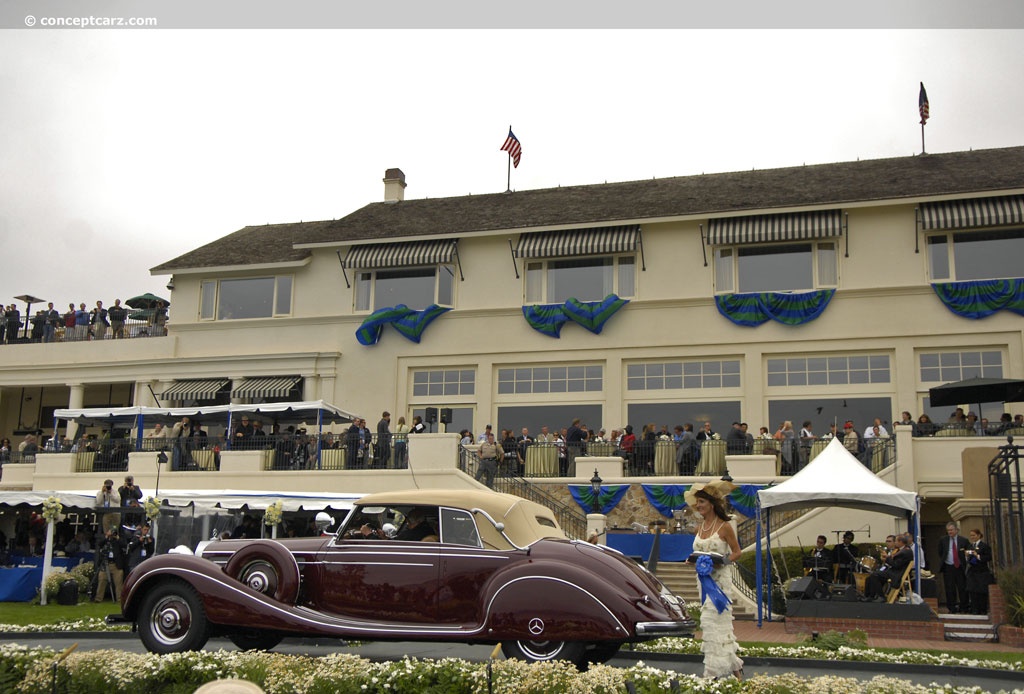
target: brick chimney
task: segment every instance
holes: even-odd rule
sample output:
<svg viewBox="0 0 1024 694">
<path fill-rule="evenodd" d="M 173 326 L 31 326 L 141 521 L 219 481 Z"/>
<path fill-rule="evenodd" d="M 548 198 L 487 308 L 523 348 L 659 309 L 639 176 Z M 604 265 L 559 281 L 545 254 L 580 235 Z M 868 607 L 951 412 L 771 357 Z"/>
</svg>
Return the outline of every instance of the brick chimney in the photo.
<svg viewBox="0 0 1024 694">
<path fill-rule="evenodd" d="M 404 200 L 404 190 L 406 187 L 405 176 L 401 169 L 396 168 L 386 169 L 384 180 L 385 188 L 384 203 L 395 203 Z"/>
</svg>

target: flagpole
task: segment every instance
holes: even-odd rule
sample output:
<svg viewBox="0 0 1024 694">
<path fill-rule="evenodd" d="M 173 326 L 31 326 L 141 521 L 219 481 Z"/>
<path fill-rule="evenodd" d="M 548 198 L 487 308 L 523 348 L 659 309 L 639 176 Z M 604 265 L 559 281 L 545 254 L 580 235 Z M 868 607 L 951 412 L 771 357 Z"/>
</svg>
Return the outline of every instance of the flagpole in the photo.
<svg viewBox="0 0 1024 694">
<path fill-rule="evenodd" d="M 512 159 L 512 150 L 508 151 L 507 174 L 507 193 L 511 193 L 510 180 L 511 165 Z M 510 136 L 512 132 L 510 124 L 509 129 Z"/>
<path fill-rule="evenodd" d="M 921 135 L 922 149 L 921 153 L 922 155 L 926 154 L 925 147 L 925 127 L 923 122 L 921 125 Z"/>
</svg>

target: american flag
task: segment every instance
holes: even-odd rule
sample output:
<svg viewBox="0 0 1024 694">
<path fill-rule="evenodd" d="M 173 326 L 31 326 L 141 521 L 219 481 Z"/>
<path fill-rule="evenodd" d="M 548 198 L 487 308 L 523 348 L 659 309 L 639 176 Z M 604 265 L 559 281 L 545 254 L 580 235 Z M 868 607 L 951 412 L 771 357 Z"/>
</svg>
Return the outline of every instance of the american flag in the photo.
<svg viewBox="0 0 1024 694">
<path fill-rule="evenodd" d="M 919 110 L 921 119 L 920 124 L 924 126 L 929 117 L 929 103 L 927 94 L 923 84 L 923 82 L 920 83 L 919 102 Z"/>
<path fill-rule="evenodd" d="M 512 160 L 513 166 L 517 168 L 521 158 L 522 149 L 519 141 L 510 128 L 508 136 L 506 140 L 500 149 L 502 151 L 507 151 Z"/>
</svg>

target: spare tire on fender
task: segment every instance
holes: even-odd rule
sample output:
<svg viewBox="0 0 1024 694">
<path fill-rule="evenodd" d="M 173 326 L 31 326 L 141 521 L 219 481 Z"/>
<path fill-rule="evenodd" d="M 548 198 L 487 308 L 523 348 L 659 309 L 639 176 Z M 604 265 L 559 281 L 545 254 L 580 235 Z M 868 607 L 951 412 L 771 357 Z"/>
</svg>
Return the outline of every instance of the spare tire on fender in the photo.
<svg viewBox="0 0 1024 694">
<path fill-rule="evenodd" d="M 300 571 L 295 558 L 285 546 L 274 540 L 258 540 L 244 546 L 230 558 L 224 568 L 226 574 L 251 588 L 280 602 L 293 604 L 298 596 L 300 584 Z"/>
</svg>

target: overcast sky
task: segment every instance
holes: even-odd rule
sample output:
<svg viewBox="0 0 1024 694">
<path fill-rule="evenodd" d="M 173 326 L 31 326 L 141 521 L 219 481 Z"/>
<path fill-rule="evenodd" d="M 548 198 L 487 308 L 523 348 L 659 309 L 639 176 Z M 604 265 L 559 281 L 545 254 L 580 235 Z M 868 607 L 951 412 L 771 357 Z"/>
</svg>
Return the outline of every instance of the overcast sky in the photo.
<svg viewBox="0 0 1024 694">
<path fill-rule="evenodd" d="M 515 190 L 919 154 L 918 82 L 924 81 L 932 105 L 925 142 L 932 153 L 1024 145 L 1024 92 L 1016 85 L 1024 71 L 1021 30 L 665 30 L 442 30 L 48 31 L 4 30 L 0 41 L 0 303 L 26 292 L 58 304 L 124 298 L 148 291 L 166 295 L 167 277 L 151 277 L 148 269 L 246 225 L 337 218 L 382 198 L 384 169 L 399 166 L 407 176 L 406 199 L 505 191 L 507 155 L 499 150 L 510 124 L 523 145 L 522 164 L 511 172 Z"/>
</svg>

